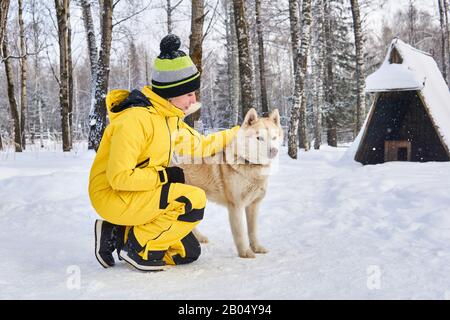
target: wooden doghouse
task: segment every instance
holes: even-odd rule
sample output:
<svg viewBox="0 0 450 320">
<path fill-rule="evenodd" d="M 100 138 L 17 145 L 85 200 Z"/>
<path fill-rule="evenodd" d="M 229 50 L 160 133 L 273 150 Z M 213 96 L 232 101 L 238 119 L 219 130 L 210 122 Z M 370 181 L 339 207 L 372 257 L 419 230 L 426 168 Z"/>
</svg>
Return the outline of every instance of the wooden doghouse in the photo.
<svg viewBox="0 0 450 320">
<path fill-rule="evenodd" d="M 394 39 L 391 44 L 386 57 L 380 68 L 366 79 L 366 92 L 376 92 L 375 98 L 365 123 L 354 143 L 357 145 L 355 160 L 364 164 L 376 164 L 391 161 L 414 161 L 418 162 L 433 161 L 450 161 L 449 147 L 450 143 L 450 96 L 449 89 L 442 76 L 434 59 L 429 55 L 406 44 L 399 39 Z"/>
</svg>

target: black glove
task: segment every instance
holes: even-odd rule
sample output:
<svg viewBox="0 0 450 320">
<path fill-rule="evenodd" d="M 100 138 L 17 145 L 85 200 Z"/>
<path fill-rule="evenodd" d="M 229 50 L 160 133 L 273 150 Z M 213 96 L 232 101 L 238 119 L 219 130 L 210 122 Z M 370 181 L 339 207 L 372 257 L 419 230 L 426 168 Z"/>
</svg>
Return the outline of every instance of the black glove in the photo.
<svg viewBox="0 0 450 320">
<path fill-rule="evenodd" d="M 169 167 L 165 169 L 167 174 L 168 183 L 185 183 L 185 179 L 183 169 L 182 169 L 179 167 Z"/>
</svg>

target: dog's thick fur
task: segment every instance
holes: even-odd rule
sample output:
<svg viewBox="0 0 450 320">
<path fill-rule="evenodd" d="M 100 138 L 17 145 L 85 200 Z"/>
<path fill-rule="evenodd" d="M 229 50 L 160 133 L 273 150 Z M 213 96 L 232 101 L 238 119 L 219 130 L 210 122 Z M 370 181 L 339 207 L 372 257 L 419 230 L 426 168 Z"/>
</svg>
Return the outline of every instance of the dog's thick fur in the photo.
<svg viewBox="0 0 450 320">
<path fill-rule="evenodd" d="M 247 114 L 236 137 L 225 150 L 206 160 L 201 164 L 177 164 L 184 169 L 187 184 L 195 185 L 205 190 L 208 199 L 228 208 L 230 223 L 233 237 L 239 256 L 243 258 L 254 258 L 256 253 L 265 253 L 269 252 L 260 244 L 257 235 L 257 218 L 260 204 L 266 193 L 269 172 L 271 163 L 274 159 L 283 140 L 283 131 L 280 124 L 280 118 L 278 110 L 274 110 L 267 118 L 259 118 L 255 110 L 251 109 Z M 247 217 L 248 243 L 245 237 L 243 222 L 244 209 Z M 197 230 L 193 231 L 200 242 L 208 242 L 208 239 Z"/>
</svg>

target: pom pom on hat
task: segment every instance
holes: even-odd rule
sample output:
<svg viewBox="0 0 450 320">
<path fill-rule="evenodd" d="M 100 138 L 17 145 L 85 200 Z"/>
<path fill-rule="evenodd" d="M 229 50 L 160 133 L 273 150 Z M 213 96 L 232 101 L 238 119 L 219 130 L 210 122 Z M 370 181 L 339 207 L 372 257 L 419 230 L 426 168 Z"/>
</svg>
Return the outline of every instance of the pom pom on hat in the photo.
<svg viewBox="0 0 450 320">
<path fill-rule="evenodd" d="M 172 34 L 169 34 L 162 39 L 160 43 L 160 48 L 161 54 L 160 52 L 159 58 L 164 59 L 173 59 L 179 57 L 185 56 L 186 55 L 183 51 L 179 50 L 181 46 L 181 42 L 180 38 L 176 35 Z"/>
<path fill-rule="evenodd" d="M 162 39 L 160 45 L 160 50 L 162 54 L 169 53 L 180 50 L 181 45 L 181 41 L 179 37 L 173 34 L 169 34 Z"/>
</svg>

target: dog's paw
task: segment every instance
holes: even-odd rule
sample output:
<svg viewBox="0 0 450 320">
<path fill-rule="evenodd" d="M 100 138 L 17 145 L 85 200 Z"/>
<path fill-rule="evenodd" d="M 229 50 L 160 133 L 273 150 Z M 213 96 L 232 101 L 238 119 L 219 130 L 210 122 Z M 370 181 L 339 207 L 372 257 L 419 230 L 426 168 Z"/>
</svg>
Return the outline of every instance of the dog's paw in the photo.
<svg viewBox="0 0 450 320">
<path fill-rule="evenodd" d="M 260 245 L 255 245 L 257 246 L 251 246 L 253 252 L 259 254 L 264 254 L 268 253 L 268 250 L 264 247 Z"/>
<path fill-rule="evenodd" d="M 254 252 L 249 248 L 249 249 L 244 250 L 239 252 L 239 257 L 244 258 L 255 258 L 256 256 Z"/>
</svg>

